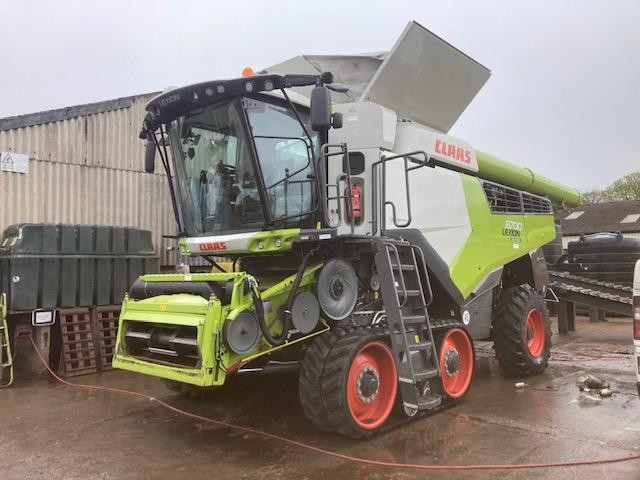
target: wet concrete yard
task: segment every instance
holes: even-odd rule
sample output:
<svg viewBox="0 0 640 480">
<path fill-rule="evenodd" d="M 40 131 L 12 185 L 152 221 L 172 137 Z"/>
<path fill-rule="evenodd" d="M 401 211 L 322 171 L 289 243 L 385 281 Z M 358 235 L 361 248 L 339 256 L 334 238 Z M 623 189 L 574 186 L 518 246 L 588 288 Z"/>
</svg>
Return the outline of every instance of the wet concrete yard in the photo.
<svg viewBox="0 0 640 480">
<path fill-rule="evenodd" d="M 290 437 L 313 445 L 359 457 L 405 463 L 444 464 L 531 463 L 640 455 L 640 406 L 634 378 L 630 323 L 611 322 L 595 326 L 579 322 L 577 334 L 553 338 L 555 345 L 551 365 L 543 375 L 527 379 L 504 378 L 492 357 L 491 344 L 477 343 L 478 362 L 473 387 L 463 402 L 395 429 L 368 441 L 356 441 L 319 432 L 305 420 L 298 402 L 296 376 L 246 377 L 206 399 L 190 399 L 174 395 L 157 379 L 117 371 L 74 379 L 78 382 L 131 389 L 153 395 L 189 412 Z M 361 465 L 325 456 L 253 434 L 244 433 L 177 415 L 143 399 L 94 391 L 76 390 L 42 378 L 19 376 L 13 388 L 0 391 L 0 479 L 61 479 L 262 478 L 350 479 L 354 478 L 507 479 L 640 479 L 640 461 L 595 466 L 509 471 L 432 472 Z M 593 372 L 609 381 L 616 393 L 609 399 L 581 393 L 574 383 L 583 372 Z M 523 379 L 529 387 L 515 390 L 514 384 Z"/>
</svg>

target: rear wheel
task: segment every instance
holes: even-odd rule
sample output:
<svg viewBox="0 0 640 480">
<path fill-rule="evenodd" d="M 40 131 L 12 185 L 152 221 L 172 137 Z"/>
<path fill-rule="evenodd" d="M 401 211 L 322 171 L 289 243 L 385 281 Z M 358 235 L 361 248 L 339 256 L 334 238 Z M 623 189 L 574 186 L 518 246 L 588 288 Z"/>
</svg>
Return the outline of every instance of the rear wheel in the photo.
<svg viewBox="0 0 640 480">
<path fill-rule="evenodd" d="M 305 415 L 315 424 L 324 429 L 358 438 L 370 437 L 386 422 L 394 407 L 397 393 L 397 375 L 393 353 L 387 344 L 383 341 L 384 335 L 376 329 L 329 332 L 326 339 L 318 338 L 309 349 L 301 365 L 300 380 L 300 396 Z M 324 355 L 320 356 L 316 355 L 318 350 L 323 350 Z"/>
<path fill-rule="evenodd" d="M 469 388 L 473 374 L 474 368 L 474 355 L 472 342 L 467 333 L 462 328 L 454 328 L 444 333 L 441 343 L 438 357 L 443 389 L 447 396 L 454 399 L 460 398 L 465 395 Z"/>
<path fill-rule="evenodd" d="M 497 358 L 502 369 L 506 372 L 513 375 L 535 375 L 543 372 L 547 366 L 550 355 L 551 341 L 551 330 L 549 316 L 545 300 L 539 293 L 528 286 L 520 286 L 504 290 L 499 299 L 495 314 L 493 329 L 494 346 Z"/>
</svg>

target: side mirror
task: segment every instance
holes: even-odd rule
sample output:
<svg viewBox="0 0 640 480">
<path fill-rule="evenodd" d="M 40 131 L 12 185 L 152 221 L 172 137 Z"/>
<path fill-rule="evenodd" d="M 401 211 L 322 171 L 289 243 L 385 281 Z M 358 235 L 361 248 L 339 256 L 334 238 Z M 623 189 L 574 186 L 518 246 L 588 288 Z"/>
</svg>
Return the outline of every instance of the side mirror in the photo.
<svg viewBox="0 0 640 480">
<path fill-rule="evenodd" d="M 145 147 L 144 170 L 148 173 L 154 173 L 155 169 L 156 142 L 152 140 L 148 140 L 148 141 Z"/>
<path fill-rule="evenodd" d="M 342 128 L 343 124 L 343 115 L 341 112 L 337 112 L 332 115 L 332 128 L 334 129 L 338 129 Z"/>
<path fill-rule="evenodd" d="M 311 119 L 311 127 L 315 132 L 328 131 L 331 126 L 331 101 L 330 92 L 328 88 L 322 85 L 320 85 L 313 88 L 310 101 Z"/>
</svg>

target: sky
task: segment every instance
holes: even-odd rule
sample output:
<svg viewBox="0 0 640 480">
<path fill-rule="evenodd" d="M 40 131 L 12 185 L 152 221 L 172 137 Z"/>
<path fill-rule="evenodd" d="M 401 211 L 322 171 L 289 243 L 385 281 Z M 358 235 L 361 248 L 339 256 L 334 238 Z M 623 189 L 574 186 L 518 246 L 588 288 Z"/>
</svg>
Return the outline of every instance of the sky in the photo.
<svg viewBox="0 0 640 480">
<path fill-rule="evenodd" d="M 492 76 L 449 133 L 478 148 L 582 190 L 605 186 L 640 166 L 640 1 L 632 0 L 441 1 L 365 0 L 284 1 L 194 1 L 138 0 L 80 1 L 0 0 L 0 118 L 149 92 L 207 80 L 239 76 L 244 66 L 260 69 L 299 54 L 347 54 L 389 50 L 409 20 L 415 20 L 490 69 Z"/>
</svg>

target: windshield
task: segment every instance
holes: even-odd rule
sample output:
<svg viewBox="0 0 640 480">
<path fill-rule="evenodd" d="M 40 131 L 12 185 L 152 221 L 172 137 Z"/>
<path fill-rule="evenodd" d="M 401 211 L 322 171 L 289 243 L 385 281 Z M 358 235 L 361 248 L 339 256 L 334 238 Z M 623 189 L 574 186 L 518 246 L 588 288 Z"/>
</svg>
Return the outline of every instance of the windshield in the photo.
<svg viewBox="0 0 640 480">
<path fill-rule="evenodd" d="M 310 147 L 302 126 L 289 107 L 246 98 L 241 101 L 230 100 L 197 110 L 172 122 L 169 131 L 181 208 L 182 219 L 187 234 L 191 235 L 235 233 L 262 229 L 266 223 L 262 198 L 266 198 L 271 219 L 280 226 L 293 225 L 299 226 L 308 219 L 315 200 Z M 259 160 L 260 171 L 256 172 L 252 151 L 251 139 L 248 135 L 242 108 L 246 110 L 250 123 L 250 130 Z M 261 191 L 260 173 L 265 187 L 264 196 Z"/>
<path fill-rule="evenodd" d="M 237 102 L 228 101 L 208 108 L 189 116 L 177 119 L 170 125 L 171 144 L 176 166 L 176 173 L 182 208 L 183 220 L 187 233 L 191 234 L 236 232 L 260 229 L 264 224 L 264 220 L 249 143 L 243 127 L 242 116 Z"/>
</svg>

